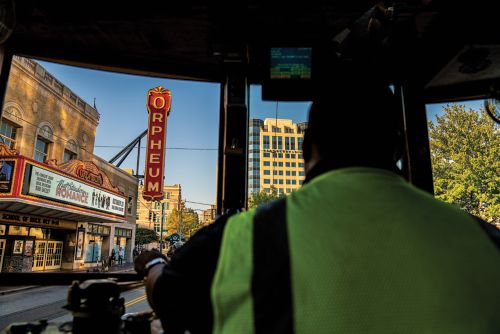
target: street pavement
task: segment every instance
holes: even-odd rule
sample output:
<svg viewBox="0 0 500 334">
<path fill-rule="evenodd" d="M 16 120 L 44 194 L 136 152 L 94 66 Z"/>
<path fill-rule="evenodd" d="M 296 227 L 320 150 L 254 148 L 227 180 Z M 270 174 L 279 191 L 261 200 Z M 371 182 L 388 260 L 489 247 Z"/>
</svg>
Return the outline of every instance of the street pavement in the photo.
<svg viewBox="0 0 500 334">
<path fill-rule="evenodd" d="M 0 294 L 0 331 L 10 324 L 16 322 L 31 322 L 46 319 L 50 322 L 64 322 L 72 320 L 70 312 L 62 308 L 67 302 L 67 297 L 68 287 L 64 286 L 41 286 L 35 287 L 32 286 L 28 287 L 4 287 Z M 145 311 L 151 310 L 146 299 L 144 287 L 142 286 L 123 293 L 120 295 L 125 298 L 126 313 Z M 133 269 L 129 266 L 117 269 L 113 268 L 112 271 L 128 271 Z"/>
<path fill-rule="evenodd" d="M 38 286 L 0 286 L 0 295 L 8 294 L 20 291 L 37 287 Z M 132 272 L 134 271 L 133 267 L 133 263 L 128 263 L 120 266 L 118 265 L 113 266 L 106 271 L 110 273 L 117 272 Z M 67 270 L 53 271 L 49 271 L 52 272 L 64 273 L 73 272 L 92 272 L 97 271 L 97 267 L 93 268 L 88 268 L 84 270 L 80 270 L 76 271 L 76 270 L 71 271 Z"/>
</svg>

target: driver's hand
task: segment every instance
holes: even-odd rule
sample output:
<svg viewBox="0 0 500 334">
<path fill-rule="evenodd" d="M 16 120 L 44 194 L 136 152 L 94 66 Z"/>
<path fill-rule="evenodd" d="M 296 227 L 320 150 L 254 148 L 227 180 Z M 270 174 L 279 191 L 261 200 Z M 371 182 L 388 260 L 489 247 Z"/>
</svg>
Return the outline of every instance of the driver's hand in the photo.
<svg viewBox="0 0 500 334">
<path fill-rule="evenodd" d="M 158 257 L 161 257 L 167 260 L 166 257 L 159 252 L 157 251 L 144 251 L 138 256 L 136 258 L 134 262 L 134 268 L 137 273 L 143 276 L 146 276 L 145 265 L 150 261 Z"/>
</svg>

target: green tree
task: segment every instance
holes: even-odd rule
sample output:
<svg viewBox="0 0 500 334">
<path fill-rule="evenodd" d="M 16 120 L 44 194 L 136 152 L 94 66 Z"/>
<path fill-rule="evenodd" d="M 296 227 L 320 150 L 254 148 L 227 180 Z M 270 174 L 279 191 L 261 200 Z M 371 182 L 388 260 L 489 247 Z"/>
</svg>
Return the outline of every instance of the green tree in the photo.
<svg viewBox="0 0 500 334">
<path fill-rule="evenodd" d="M 257 193 L 257 192 L 252 193 L 248 201 L 248 205 L 249 209 L 256 207 L 263 203 L 277 199 L 282 198 L 286 196 L 284 193 L 279 194 L 276 188 L 275 187 L 271 187 L 271 192 L 267 193 L 263 191 Z"/>
<path fill-rule="evenodd" d="M 203 226 L 200 223 L 198 214 L 192 209 L 188 208 L 182 208 L 182 231 L 183 237 L 189 238 L 197 231 Z M 176 232 L 179 233 L 179 212 L 175 207 L 168 217 L 167 222 L 167 229 L 169 230 L 169 234 Z"/>
<path fill-rule="evenodd" d="M 152 242 L 158 241 L 159 239 L 155 231 L 149 229 L 137 227 L 136 230 L 135 237 L 135 241 L 136 245 L 141 245 L 148 244 Z"/>
<path fill-rule="evenodd" d="M 437 116 L 436 123 L 429 122 L 429 133 L 434 181 L 436 197 L 450 203 L 456 204 L 466 211 L 494 224 L 500 224 L 500 147 L 499 128 L 487 114 L 483 107 L 479 111 L 471 110 L 466 110 L 464 105 L 453 104 L 443 107 L 444 115 Z"/>
</svg>

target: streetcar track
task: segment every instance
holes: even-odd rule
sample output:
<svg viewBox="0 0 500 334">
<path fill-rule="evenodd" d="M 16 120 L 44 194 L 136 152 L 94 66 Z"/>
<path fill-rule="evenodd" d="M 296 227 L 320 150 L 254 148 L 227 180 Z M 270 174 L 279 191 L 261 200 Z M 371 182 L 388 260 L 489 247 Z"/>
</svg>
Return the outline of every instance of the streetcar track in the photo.
<svg viewBox="0 0 500 334">
<path fill-rule="evenodd" d="M 64 298 L 47 304 L 41 305 L 26 309 L 17 311 L 4 315 L 0 316 L 0 331 L 10 324 L 17 322 L 34 322 L 42 320 L 50 320 L 58 318 L 70 313 L 70 311 L 62 308 L 67 302 L 66 298 Z M 148 297 L 144 294 L 130 300 L 124 304 L 126 308 L 143 301 Z M 135 291 L 133 289 L 129 292 Z"/>
<path fill-rule="evenodd" d="M 4 328 L 8 325 L 15 322 L 33 322 L 45 319 L 50 320 L 64 315 L 70 311 L 61 308 L 67 303 L 65 299 L 63 299 L 51 303 L 15 312 L 5 315 L 0 317 L 0 328 Z"/>
</svg>

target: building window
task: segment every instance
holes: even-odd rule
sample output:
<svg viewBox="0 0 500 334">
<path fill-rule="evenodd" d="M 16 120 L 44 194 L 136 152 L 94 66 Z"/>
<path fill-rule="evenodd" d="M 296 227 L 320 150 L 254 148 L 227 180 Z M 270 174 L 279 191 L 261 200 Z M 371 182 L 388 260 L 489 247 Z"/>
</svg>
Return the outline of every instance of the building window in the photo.
<svg viewBox="0 0 500 334">
<path fill-rule="evenodd" d="M 160 224 L 156 224 L 155 222 L 154 226 L 154 230 L 156 233 L 160 233 Z"/>
<path fill-rule="evenodd" d="M 263 157 L 265 157 L 269 158 L 270 157 L 270 153 L 266 152 L 264 154 L 263 152 Z"/>
<path fill-rule="evenodd" d="M 273 175 L 278 175 L 278 171 L 277 170 L 273 170 Z"/>
<path fill-rule="evenodd" d="M 280 182 L 278 183 L 282 185 L 283 183 L 283 179 L 279 179 L 278 181 Z"/>
<path fill-rule="evenodd" d="M 264 170 L 263 173 L 265 175 L 270 175 L 270 170 Z"/>
<path fill-rule="evenodd" d="M 271 189 L 269 188 L 264 188 L 264 192 L 266 193 L 270 193 L 271 191 Z"/>
<path fill-rule="evenodd" d="M 277 138 L 276 136 L 272 136 L 272 147 L 273 149 L 277 149 Z"/>
<path fill-rule="evenodd" d="M 37 137 L 35 148 L 35 152 L 34 159 L 40 162 L 44 162 L 47 158 L 48 152 L 49 143 L 40 137 Z"/>
<path fill-rule="evenodd" d="M 273 184 L 278 184 L 278 180 L 276 179 L 274 179 L 273 182 Z"/>
<path fill-rule="evenodd" d="M 292 162 L 291 165 L 291 167 L 296 167 L 296 163 L 294 162 Z"/>
<path fill-rule="evenodd" d="M 286 171 L 286 176 L 290 176 L 290 171 Z"/>
<path fill-rule="evenodd" d="M 166 194 L 166 199 L 170 199 L 170 194 L 172 193 L 168 192 Z"/>
<path fill-rule="evenodd" d="M 283 162 L 278 162 L 278 166 L 281 167 L 283 167 Z"/>
<path fill-rule="evenodd" d="M 302 150 L 302 148 L 303 138 L 299 137 L 298 140 L 298 150 Z"/>
<path fill-rule="evenodd" d="M 67 161 L 76 159 L 77 157 L 76 153 L 70 151 L 66 149 L 65 148 L 63 158 L 63 162 L 67 162 Z"/>
<path fill-rule="evenodd" d="M 296 176 L 296 171 L 292 171 L 291 174 L 292 176 Z"/>
<path fill-rule="evenodd" d="M 299 176 L 305 176 L 305 172 L 303 171 L 299 171 Z"/>
<path fill-rule="evenodd" d="M 296 185 L 296 180 L 291 180 L 292 185 Z"/>
<path fill-rule="evenodd" d="M 296 158 L 296 155 L 295 154 L 291 154 L 291 158 L 294 159 Z"/>
<path fill-rule="evenodd" d="M 45 124 L 45 125 L 39 127 L 35 145 L 34 159 L 40 162 L 44 162 L 48 157 L 49 147 L 53 137 L 53 130 L 49 125 Z"/>
<path fill-rule="evenodd" d="M 302 163 L 298 163 L 298 166 L 302 168 L 304 168 L 304 163 L 300 162 Z"/>
<path fill-rule="evenodd" d="M 74 140 L 69 140 L 66 145 L 63 156 L 63 162 L 65 162 L 71 160 L 77 159 L 78 146 Z"/>
<path fill-rule="evenodd" d="M 292 137 L 291 139 L 291 143 L 290 147 L 292 147 L 289 149 L 294 150 L 295 150 L 295 137 Z"/>
<path fill-rule="evenodd" d="M 270 166 L 270 161 L 264 161 L 263 164 L 265 166 Z"/>
<path fill-rule="evenodd" d="M 264 184 L 270 184 L 270 179 L 264 179 L 263 182 L 264 180 Z"/>
<path fill-rule="evenodd" d="M 285 158 L 290 159 L 290 154 L 286 154 L 285 157 Z"/>
<path fill-rule="evenodd" d="M 280 137 L 277 137 L 278 143 L 278 149 L 282 150 L 283 148 L 283 139 L 280 135 Z"/>
<path fill-rule="evenodd" d="M 0 142 L 7 144 L 10 148 L 14 148 L 16 136 L 16 127 L 13 125 L 9 123 L 4 120 L 1 124 L 0 129 Z"/>
<path fill-rule="evenodd" d="M 278 158 L 283 158 L 283 154 L 282 153 L 278 153 Z"/>
<path fill-rule="evenodd" d="M 270 143 L 269 140 L 269 136 L 263 136 L 263 148 L 265 149 L 269 149 L 270 147 L 269 148 Z"/>
<path fill-rule="evenodd" d="M 287 185 L 291 184 L 290 181 L 292 180 L 287 179 L 286 182 Z"/>
<path fill-rule="evenodd" d="M 285 165 L 285 167 L 290 167 L 290 162 L 286 162 Z"/>
</svg>

